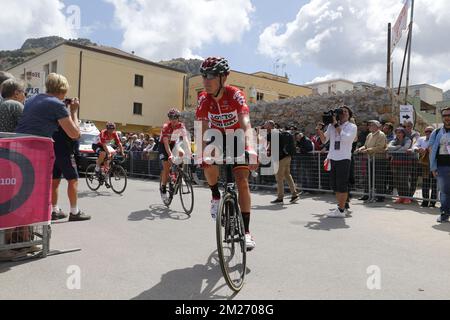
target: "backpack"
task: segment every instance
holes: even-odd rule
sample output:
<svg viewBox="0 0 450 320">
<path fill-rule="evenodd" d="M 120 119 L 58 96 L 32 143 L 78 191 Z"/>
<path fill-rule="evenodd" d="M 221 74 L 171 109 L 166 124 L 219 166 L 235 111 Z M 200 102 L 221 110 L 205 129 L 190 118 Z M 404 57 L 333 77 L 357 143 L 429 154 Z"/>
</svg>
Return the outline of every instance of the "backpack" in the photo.
<svg viewBox="0 0 450 320">
<path fill-rule="evenodd" d="M 290 133 L 286 131 L 282 131 L 280 135 L 280 142 L 282 147 L 282 151 L 284 155 L 289 156 L 294 156 L 296 153 L 296 148 L 294 138 L 294 136 Z"/>
</svg>

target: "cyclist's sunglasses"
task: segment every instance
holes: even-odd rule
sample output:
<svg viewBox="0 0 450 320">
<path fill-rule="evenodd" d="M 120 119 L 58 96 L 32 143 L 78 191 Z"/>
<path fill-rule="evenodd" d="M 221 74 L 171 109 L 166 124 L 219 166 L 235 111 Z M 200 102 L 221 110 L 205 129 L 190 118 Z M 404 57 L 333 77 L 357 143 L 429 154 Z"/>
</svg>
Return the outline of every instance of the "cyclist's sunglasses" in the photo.
<svg viewBox="0 0 450 320">
<path fill-rule="evenodd" d="M 206 73 L 202 74 L 202 77 L 203 79 L 212 80 L 218 77 L 220 75 L 209 73 Z"/>
<path fill-rule="evenodd" d="M 178 116 L 169 116 L 169 119 L 172 120 L 179 120 L 180 117 Z"/>
</svg>

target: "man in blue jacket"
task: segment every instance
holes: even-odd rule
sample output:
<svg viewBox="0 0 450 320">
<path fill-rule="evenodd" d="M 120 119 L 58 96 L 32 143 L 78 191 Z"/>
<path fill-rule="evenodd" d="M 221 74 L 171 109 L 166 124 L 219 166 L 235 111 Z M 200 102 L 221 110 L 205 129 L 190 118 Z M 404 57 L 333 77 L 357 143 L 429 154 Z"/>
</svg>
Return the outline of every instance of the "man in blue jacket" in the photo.
<svg viewBox="0 0 450 320">
<path fill-rule="evenodd" d="M 429 141 L 430 155 L 430 170 L 437 179 L 440 192 L 441 209 L 441 213 L 437 220 L 438 223 L 448 222 L 450 215 L 450 107 L 443 108 L 441 112 L 443 122 L 443 127 L 434 131 L 431 136 Z"/>
</svg>

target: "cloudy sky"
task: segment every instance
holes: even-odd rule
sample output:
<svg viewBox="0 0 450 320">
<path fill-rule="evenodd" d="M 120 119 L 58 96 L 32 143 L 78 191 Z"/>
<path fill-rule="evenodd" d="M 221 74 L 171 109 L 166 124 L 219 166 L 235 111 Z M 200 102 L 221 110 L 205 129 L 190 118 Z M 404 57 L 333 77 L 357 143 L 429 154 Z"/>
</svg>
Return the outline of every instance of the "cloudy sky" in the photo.
<svg viewBox="0 0 450 320">
<path fill-rule="evenodd" d="M 163 0 L 24 0 L 18 1 L 0 0 L 0 50 L 17 49 L 26 38 L 56 35 L 67 37 L 84 37 L 100 44 L 117 47 L 154 61 L 164 60 L 180 57 L 188 58 L 220 55 L 228 58 L 233 69 L 249 73 L 263 71 L 289 75 L 291 82 L 299 84 L 334 78 L 344 78 L 355 81 L 364 81 L 384 85 L 386 76 L 386 52 L 387 22 L 394 24 L 403 6 L 404 0 Z M 436 85 L 446 90 L 450 90 L 450 37 L 447 32 L 450 28 L 450 0 L 416 0 L 411 73 L 411 83 L 428 83 Z M 406 38 L 405 34 L 393 54 L 395 79 L 399 76 Z"/>
</svg>

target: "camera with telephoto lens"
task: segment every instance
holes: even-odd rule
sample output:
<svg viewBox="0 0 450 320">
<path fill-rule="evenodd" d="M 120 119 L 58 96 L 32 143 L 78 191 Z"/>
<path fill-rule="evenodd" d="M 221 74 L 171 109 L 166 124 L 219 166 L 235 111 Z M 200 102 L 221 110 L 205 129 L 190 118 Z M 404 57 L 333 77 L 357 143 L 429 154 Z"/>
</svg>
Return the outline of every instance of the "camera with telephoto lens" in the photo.
<svg viewBox="0 0 450 320">
<path fill-rule="evenodd" d="M 74 99 L 70 98 L 66 98 L 65 100 L 64 98 L 64 102 L 66 106 L 68 106 L 72 104 Z"/>
<path fill-rule="evenodd" d="M 337 109 L 328 111 L 323 113 L 322 121 L 326 127 L 327 126 L 333 123 L 333 117 L 335 117 L 337 121 L 338 120 L 339 120 L 340 115 L 344 114 L 343 113 L 342 107 Z"/>
</svg>

